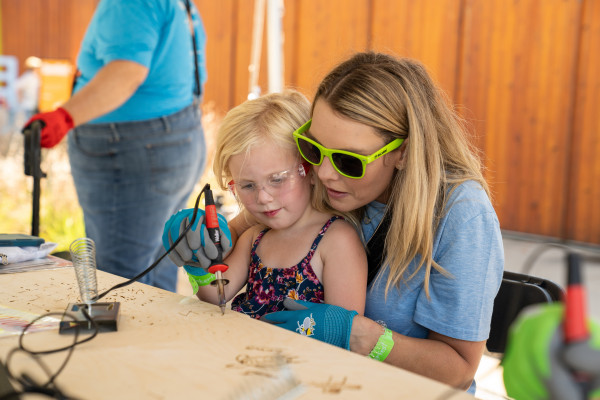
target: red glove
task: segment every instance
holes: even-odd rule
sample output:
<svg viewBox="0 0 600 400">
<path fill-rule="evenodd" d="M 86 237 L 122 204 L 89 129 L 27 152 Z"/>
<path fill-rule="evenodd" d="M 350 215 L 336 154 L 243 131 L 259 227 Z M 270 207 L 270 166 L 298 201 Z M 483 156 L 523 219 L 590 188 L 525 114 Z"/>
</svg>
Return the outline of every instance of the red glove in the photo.
<svg viewBox="0 0 600 400">
<path fill-rule="evenodd" d="M 33 116 L 27 123 L 24 128 L 25 129 L 29 127 L 31 123 L 37 120 L 41 121 L 43 126 L 41 133 L 41 147 L 50 148 L 58 144 L 62 139 L 74 126 L 73 120 L 70 114 L 62 108 L 59 108 L 53 111 L 44 113 L 39 113 Z"/>
</svg>

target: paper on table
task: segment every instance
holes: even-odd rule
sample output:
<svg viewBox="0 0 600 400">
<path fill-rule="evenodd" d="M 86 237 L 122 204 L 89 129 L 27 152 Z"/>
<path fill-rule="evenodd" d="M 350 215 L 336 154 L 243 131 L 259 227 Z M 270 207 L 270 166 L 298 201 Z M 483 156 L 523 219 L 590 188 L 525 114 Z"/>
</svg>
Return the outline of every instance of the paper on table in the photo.
<svg viewBox="0 0 600 400">
<path fill-rule="evenodd" d="M 15 335 L 21 334 L 26 325 L 39 316 L 40 315 L 10 308 L 0 304 L 0 337 Z M 48 316 L 40 319 L 32 326 L 28 328 L 27 333 L 53 329 L 57 329 L 59 325 L 60 319 Z"/>
<path fill-rule="evenodd" d="M 47 242 L 42 244 L 38 247 L 34 246 L 21 247 L 15 246 L 0 247 L 0 264 L 4 265 L 38 259 L 46 257 L 53 250 L 57 247 L 57 243 Z"/>
</svg>

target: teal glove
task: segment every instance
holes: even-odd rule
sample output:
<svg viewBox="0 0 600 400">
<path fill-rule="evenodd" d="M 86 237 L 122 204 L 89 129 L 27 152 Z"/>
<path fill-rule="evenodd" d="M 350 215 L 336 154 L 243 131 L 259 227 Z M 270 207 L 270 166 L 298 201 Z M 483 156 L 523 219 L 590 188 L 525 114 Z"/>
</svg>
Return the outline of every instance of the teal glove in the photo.
<svg viewBox="0 0 600 400">
<path fill-rule="evenodd" d="M 196 220 L 181 242 L 167 255 L 176 266 L 184 266 L 194 293 L 198 292 L 198 287 L 207 285 L 216 278 L 205 270 L 211 265 L 211 260 L 216 258 L 218 254 L 217 248 L 210 239 L 204 221 L 204 210 L 198 209 Z M 163 246 L 167 251 L 184 231 L 193 215 L 193 209 L 184 209 L 171 216 L 165 225 L 162 238 Z M 219 226 L 221 233 L 221 244 L 223 259 L 231 250 L 231 235 L 225 218 L 218 213 Z"/>
<path fill-rule="evenodd" d="M 277 325 L 288 330 L 297 332 L 305 336 L 313 337 L 318 340 L 349 350 L 349 343 L 351 330 L 354 316 L 358 314 L 356 311 L 349 311 L 341 307 L 337 306 L 320 303 L 314 303 L 286 298 L 284 301 L 284 306 L 288 311 L 281 311 L 264 315 L 260 320 Z"/>
<path fill-rule="evenodd" d="M 504 381 L 507 393 L 511 397 L 518 400 L 554 399 L 585 399 L 585 391 L 574 379 L 571 370 L 589 375 L 591 383 L 587 399 L 600 398 L 600 325 L 589 320 L 590 340 L 564 345 L 562 320 L 564 305 L 560 302 L 533 308 L 520 316 L 512 326 L 509 335 L 507 347 L 502 363 L 504 371 Z"/>
</svg>

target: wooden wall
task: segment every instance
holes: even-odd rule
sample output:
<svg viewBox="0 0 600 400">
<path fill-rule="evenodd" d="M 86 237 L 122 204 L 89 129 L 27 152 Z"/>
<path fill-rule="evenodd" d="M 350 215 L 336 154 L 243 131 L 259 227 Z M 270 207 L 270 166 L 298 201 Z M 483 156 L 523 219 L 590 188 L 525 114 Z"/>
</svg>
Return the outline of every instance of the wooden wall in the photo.
<svg viewBox="0 0 600 400">
<path fill-rule="evenodd" d="M 285 68 L 285 85 L 298 88 L 311 98 L 320 80 L 334 65 L 354 52 L 370 49 L 420 59 L 459 108 L 470 124 L 475 142 L 483 152 L 487 178 L 493 190 L 494 202 L 503 229 L 595 244 L 600 244 L 600 156 L 600 140 L 597 133 L 600 126 L 600 0 L 284 0 Z M 195 0 L 206 24 L 209 79 L 205 89 L 205 103 L 221 114 L 243 101 L 247 97 L 254 2 L 249 0 Z M 75 59 L 79 43 L 98 0 L 1 0 L 4 53 L 17 55 L 21 62 L 29 55 Z M 259 85 L 267 91 L 266 45 L 264 41 Z"/>
</svg>

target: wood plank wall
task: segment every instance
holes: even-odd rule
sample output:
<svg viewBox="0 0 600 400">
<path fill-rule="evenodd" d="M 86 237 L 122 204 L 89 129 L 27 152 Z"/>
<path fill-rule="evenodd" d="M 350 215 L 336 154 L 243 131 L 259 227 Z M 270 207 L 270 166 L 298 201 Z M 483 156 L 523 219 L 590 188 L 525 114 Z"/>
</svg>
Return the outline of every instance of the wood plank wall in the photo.
<svg viewBox="0 0 600 400">
<path fill-rule="evenodd" d="M 467 119 L 485 161 L 486 175 L 494 194 L 494 202 L 503 229 L 600 245 L 600 156 L 600 140 L 597 133 L 600 125 L 600 0 L 590 0 L 284 0 L 285 84 L 303 91 L 310 99 L 322 77 L 336 64 L 356 51 L 374 50 L 420 59 Z M 209 77 L 205 90 L 204 104 L 221 114 L 247 98 L 254 4 L 251 0 L 194 0 L 203 16 L 208 36 L 207 52 Z M 3 52 L 17 55 L 21 63 L 28 55 L 75 60 L 80 41 L 98 0 L 1 0 Z M 263 45 L 259 84 L 267 91 L 266 39 Z"/>
</svg>

